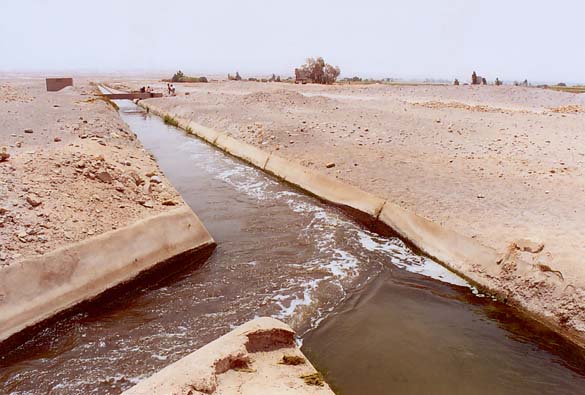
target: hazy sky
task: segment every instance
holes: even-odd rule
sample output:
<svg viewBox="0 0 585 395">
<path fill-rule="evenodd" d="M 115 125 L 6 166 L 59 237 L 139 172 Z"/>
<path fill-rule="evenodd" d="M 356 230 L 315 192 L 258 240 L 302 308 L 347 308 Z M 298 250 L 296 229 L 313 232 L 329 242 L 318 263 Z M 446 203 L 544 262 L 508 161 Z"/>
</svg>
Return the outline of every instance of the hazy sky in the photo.
<svg viewBox="0 0 585 395">
<path fill-rule="evenodd" d="M 134 70 L 173 71 L 179 68 L 193 75 L 239 71 L 243 74 L 288 74 L 308 56 L 322 56 L 330 63 L 341 66 L 342 76 L 401 77 L 435 77 L 468 79 L 472 69 L 491 80 L 497 77 L 506 80 L 585 82 L 585 0 L 393 0 L 323 1 L 313 0 L 261 1 L 95 0 L 0 0 L 0 71 L 129 71 Z"/>
</svg>

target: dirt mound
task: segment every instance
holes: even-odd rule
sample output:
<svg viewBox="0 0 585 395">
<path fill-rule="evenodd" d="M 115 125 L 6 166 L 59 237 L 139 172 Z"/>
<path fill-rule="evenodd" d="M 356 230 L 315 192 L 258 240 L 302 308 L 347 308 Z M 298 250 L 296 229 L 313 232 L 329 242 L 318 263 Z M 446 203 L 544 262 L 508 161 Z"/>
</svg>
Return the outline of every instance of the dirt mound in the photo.
<svg viewBox="0 0 585 395">
<path fill-rule="evenodd" d="M 498 107 L 494 107 L 486 105 L 471 105 L 459 102 L 452 102 L 430 101 L 425 102 L 412 102 L 411 105 L 434 109 L 457 109 L 474 112 L 495 113 L 509 113 L 513 112 L 517 113 L 526 111 L 506 109 Z"/>
<path fill-rule="evenodd" d="M 554 113 L 566 113 L 564 114 L 571 113 L 585 113 L 585 107 L 584 107 L 577 105 L 564 105 L 566 106 L 562 106 L 551 108 L 549 110 Z"/>
<path fill-rule="evenodd" d="M 243 96 L 242 99 L 243 104 L 247 105 L 260 104 L 267 104 L 271 106 L 278 107 L 313 105 L 326 105 L 332 100 L 322 96 L 306 96 L 300 93 L 283 89 L 275 91 L 265 91 L 257 92 Z"/>
</svg>

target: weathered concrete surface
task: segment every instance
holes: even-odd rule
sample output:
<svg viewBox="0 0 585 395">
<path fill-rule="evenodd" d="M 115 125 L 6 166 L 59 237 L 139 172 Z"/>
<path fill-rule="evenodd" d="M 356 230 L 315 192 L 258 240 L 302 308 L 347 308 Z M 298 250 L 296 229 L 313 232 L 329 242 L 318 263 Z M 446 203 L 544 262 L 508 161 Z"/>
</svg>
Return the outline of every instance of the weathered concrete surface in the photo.
<svg viewBox="0 0 585 395">
<path fill-rule="evenodd" d="M 244 143 L 226 134 L 220 134 L 215 141 L 214 144 L 218 147 L 234 156 L 238 157 L 255 166 L 263 169 L 268 161 L 270 154 L 250 144 Z"/>
<path fill-rule="evenodd" d="M 503 255 L 472 238 L 453 231 L 384 199 L 342 182 L 331 176 L 318 173 L 295 162 L 278 156 L 271 152 L 264 166 L 259 166 L 267 152 L 256 154 L 251 150 L 246 149 L 246 155 L 240 157 L 237 149 L 228 150 L 199 135 L 199 126 L 192 120 L 189 124 L 189 132 L 196 135 L 238 157 L 310 193 L 330 202 L 351 208 L 367 215 L 374 221 L 389 227 L 422 251 L 482 288 L 487 290 L 509 304 L 519 307 L 534 318 L 580 345 L 585 347 L 585 313 L 582 307 L 585 296 L 585 289 L 564 286 L 563 279 L 546 265 L 534 265 L 524 260 L 515 249 Z M 142 106 L 147 107 L 155 114 L 163 116 L 168 112 L 150 103 L 141 102 Z M 232 137 L 231 146 L 235 146 L 236 139 Z M 217 132 L 217 141 L 224 133 Z M 207 135 L 210 128 L 205 128 Z"/>
<path fill-rule="evenodd" d="M 132 225 L 96 236 L 40 256 L 31 257 L 7 266 L 0 268 L 0 342 L 28 327 L 46 319 L 83 301 L 90 299 L 115 286 L 132 279 L 142 272 L 179 254 L 212 245 L 214 241 L 204 226 L 190 208 L 183 207 L 139 221 Z"/>
<path fill-rule="evenodd" d="M 294 332 L 289 326 L 275 319 L 263 317 L 248 322 L 167 367 L 123 393 L 123 395 L 194 395 L 198 394 L 249 395 L 262 395 L 291 394 L 303 395 L 318 394 L 334 394 L 325 382 L 322 386 L 306 384 L 300 376 L 317 373 L 315 369 L 303 355 L 294 342 Z M 281 363 L 285 355 L 303 358 L 301 363 L 295 366 Z"/>
<path fill-rule="evenodd" d="M 461 235 L 390 202 L 386 202 L 377 219 L 397 232 L 403 238 L 407 240 L 426 254 L 442 262 L 447 263 L 455 271 L 476 282 L 481 282 L 480 278 L 470 271 L 472 264 L 486 266 L 496 262 L 500 257 L 494 249 L 484 246 L 470 238 Z"/>
<path fill-rule="evenodd" d="M 319 173 L 271 153 L 264 170 L 296 186 L 332 203 L 354 209 L 366 214 L 373 218 L 377 217 L 384 203 L 384 200 L 350 185 L 341 182 L 332 177 Z"/>
</svg>

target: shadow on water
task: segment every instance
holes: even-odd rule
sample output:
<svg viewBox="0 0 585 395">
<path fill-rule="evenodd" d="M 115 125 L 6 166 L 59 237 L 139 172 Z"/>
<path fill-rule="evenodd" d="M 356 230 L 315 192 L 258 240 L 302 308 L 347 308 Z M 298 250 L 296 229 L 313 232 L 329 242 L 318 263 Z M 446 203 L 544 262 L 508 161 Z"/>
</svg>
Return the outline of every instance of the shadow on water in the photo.
<svg viewBox="0 0 585 395">
<path fill-rule="evenodd" d="M 353 294 L 315 329 L 304 337 L 303 350 L 339 394 L 538 394 L 572 394 L 585 393 L 585 352 L 537 322 L 521 315 L 518 311 L 486 297 L 477 297 L 463 287 L 451 286 L 402 271 L 389 269 L 384 271 L 372 282 Z"/>
<path fill-rule="evenodd" d="M 412 394 L 513 393 L 580 393 L 585 388 L 583 354 L 558 336 L 491 299 L 475 296 L 466 283 L 431 260 L 416 254 L 398 239 L 374 234 L 340 212 L 224 154 L 145 113 L 130 102 L 119 102 L 120 114 L 148 150 L 153 153 L 165 173 L 219 244 L 206 263 L 178 260 L 178 272 L 155 271 L 147 281 L 133 284 L 69 312 L 65 317 L 44 324 L 23 345 L 3 352 L 0 361 L 0 394 L 116 394 L 255 316 L 272 316 L 289 323 L 303 338 L 305 351 L 341 394 Z"/>
</svg>

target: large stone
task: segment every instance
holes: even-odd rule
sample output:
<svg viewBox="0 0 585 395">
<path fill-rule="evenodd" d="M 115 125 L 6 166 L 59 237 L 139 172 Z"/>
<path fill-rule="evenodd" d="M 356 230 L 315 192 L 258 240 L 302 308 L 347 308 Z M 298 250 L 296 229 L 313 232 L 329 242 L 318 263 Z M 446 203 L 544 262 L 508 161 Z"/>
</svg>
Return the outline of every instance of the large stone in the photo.
<svg viewBox="0 0 585 395">
<path fill-rule="evenodd" d="M 108 172 L 103 171 L 97 173 L 96 176 L 102 182 L 111 184 L 113 182 L 113 178 L 111 176 Z"/>
<path fill-rule="evenodd" d="M 26 201 L 34 208 L 42 204 L 42 201 L 38 198 L 32 195 L 30 195 L 26 197 Z"/>
<path fill-rule="evenodd" d="M 7 152 L 7 147 L 2 147 L 0 150 L 0 162 L 2 162 L 7 161 L 10 157 L 10 153 Z"/>
<path fill-rule="evenodd" d="M 516 248 L 521 251 L 533 253 L 538 253 L 542 251 L 544 247 L 544 244 L 540 242 L 536 242 L 531 240 L 525 239 L 520 239 L 515 242 Z"/>
</svg>

